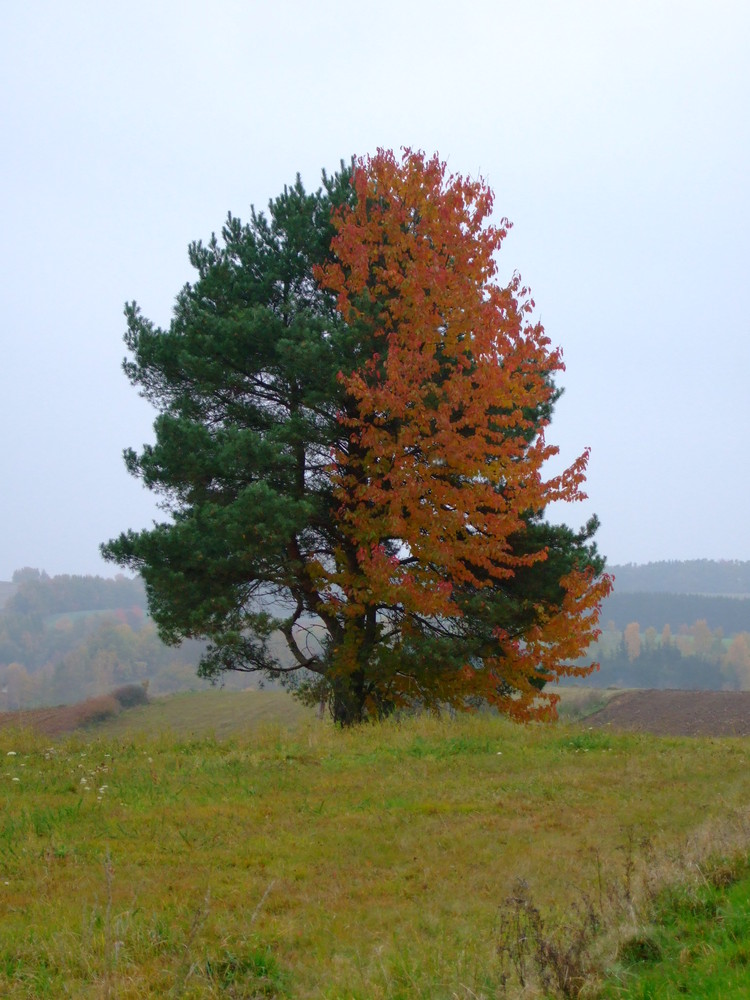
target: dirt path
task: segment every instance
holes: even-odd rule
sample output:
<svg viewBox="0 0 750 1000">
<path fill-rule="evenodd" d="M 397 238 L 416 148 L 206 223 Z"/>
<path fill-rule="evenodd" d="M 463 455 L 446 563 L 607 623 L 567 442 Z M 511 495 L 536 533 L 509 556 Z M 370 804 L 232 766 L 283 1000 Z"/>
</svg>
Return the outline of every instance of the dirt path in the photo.
<svg viewBox="0 0 750 1000">
<path fill-rule="evenodd" d="M 623 693 L 614 697 L 604 709 L 584 719 L 584 725 L 647 732 L 659 735 L 692 736 L 750 736 L 750 691 L 736 692 L 716 692 L 673 690 L 649 690 Z"/>
</svg>

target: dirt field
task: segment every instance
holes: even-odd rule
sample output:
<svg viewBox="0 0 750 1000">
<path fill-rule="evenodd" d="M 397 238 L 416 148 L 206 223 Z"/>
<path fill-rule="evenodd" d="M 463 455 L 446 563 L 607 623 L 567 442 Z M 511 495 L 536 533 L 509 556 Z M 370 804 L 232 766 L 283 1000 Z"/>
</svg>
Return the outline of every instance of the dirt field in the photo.
<svg viewBox="0 0 750 1000">
<path fill-rule="evenodd" d="M 587 717 L 583 725 L 648 732 L 659 735 L 692 736 L 744 736 L 750 734 L 750 692 L 716 692 L 673 690 L 628 691 L 616 696 L 600 711 Z"/>
</svg>

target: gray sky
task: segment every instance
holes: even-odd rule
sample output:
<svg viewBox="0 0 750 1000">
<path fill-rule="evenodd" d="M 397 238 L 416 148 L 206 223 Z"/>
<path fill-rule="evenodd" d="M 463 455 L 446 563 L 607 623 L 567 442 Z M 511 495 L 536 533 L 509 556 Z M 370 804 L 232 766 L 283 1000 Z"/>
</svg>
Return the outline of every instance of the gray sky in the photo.
<svg viewBox="0 0 750 1000">
<path fill-rule="evenodd" d="M 121 450 L 150 440 L 153 413 L 122 375 L 123 302 L 135 298 L 153 321 L 167 324 L 175 294 L 191 275 L 185 248 L 220 228 L 228 210 L 244 218 L 301 173 L 307 187 L 317 187 L 321 168 L 380 147 L 436 149 L 454 172 L 483 176 L 495 191 L 497 212 L 515 222 L 499 262 L 502 276 L 518 269 L 535 296 L 538 316 L 565 355 L 564 395 L 548 435 L 567 461 L 591 445 L 587 503 L 553 512 L 576 527 L 594 510 L 602 518 L 599 546 L 613 563 L 701 557 L 750 559 L 748 404 L 750 359 L 750 4 L 745 0 L 612 0 L 442 3 L 438 0 L 380 0 L 376 3 L 233 0 L 131 0 L 127 3 L 29 0 L 4 4 L 0 20 L 0 120 L 2 140 L 0 332 L 0 425 L 2 436 L 0 507 L 0 580 L 26 564 L 54 573 L 115 573 L 98 555 L 98 544 L 125 529 L 146 527 L 159 515 L 151 496 L 124 472 Z"/>
</svg>

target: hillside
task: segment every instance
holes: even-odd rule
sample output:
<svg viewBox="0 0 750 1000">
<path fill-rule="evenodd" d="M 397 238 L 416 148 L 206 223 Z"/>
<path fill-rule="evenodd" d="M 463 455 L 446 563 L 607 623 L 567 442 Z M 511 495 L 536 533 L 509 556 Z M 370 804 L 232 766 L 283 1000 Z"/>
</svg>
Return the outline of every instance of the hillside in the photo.
<svg viewBox="0 0 750 1000">
<path fill-rule="evenodd" d="M 206 737 L 229 738 L 265 724 L 292 727 L 312 718 L 314 713 L 285 692 L 276 690 L 249 690 L 240 692 L 216 689 L 199 692 L 190 692 L 153 698 L 143 705 L 140 697 L 134 699 L 132 693 L 146 697 L 140 686 L 126 686 L 111 693 L 88 699 L 76 704 L 12 712 L 0 712 L 0 728 L 20 728 L 55 737 L 75 732 L 90 737 L 156 736 L 166 733 L 185 739 Z"/>
<path fill-rule="evenodd" d="M 700 559 L 702 560 L 662 561 L 639 564 L 612 565 L 606 568 L 615 576 L 615 592 L 619 594 L 627 592 L 684 594 L 750 597 L 750 561 Z"/>
<path fill-rule="evenodd" d="M 87 698 L 100 696 L 121 685 L 148 681 L 154 694 L 207 686 L 196 678 L 197 666 L 205 645 L 193 641 L 169 648 L 160 640 L 154 623 L 147 615 L 144 588 L 141 579 L 121 576 L 109 579 L 99 577 L 63 575 L 51 577 L 42 571 L 29 568 L 15 572 L 13 582 L 3 588 L 10 595 L 0 610 L 0 711 L 75 703 Z"/>
<path fill-rule="evenodd" d="M 646 732 L 658 735 L 722 737 L 750 735 L 750 692 L 663 690 L 624 691 L 609 699 L 600 710 L 586 717 L 587 727 Z"/>
<path fill-rule="evenodd" d="M 652 627 L 660 631 L 668 624 L 674 633 L 683 625 L 689 625 L 703 619 L 711 629 L 721 628 L 726 636 L 741 632 L 750 632 L 750 598 L 741 597 L 667 593 L 663 592 L 631 592 L 616 590 L 602 602 L 601 622 L 606 625 L 611 620 L 620 631 L 631 622 L 638 622 L 643 630 Z"/>
<path fill-rule="evenodd" d="M 272 725 L 291 729 L 313 719 L 315 713 L 282 690 L 258 690 L 232 691 L 215 689 L 201 692 L 186 692 L 152 699 L 149 705 L 134 708 L 97 725 L 95 731 L 97 738 L 126 738 L 133 735 L 157 737 L 167 732 L 180 739 L 209 738 L 223 739 L 246 735 L 259 726 Z"/>
<path fill-rule="evenodd" d="M 602 603 L 602 623 L 612 621 L 619 630 L 635 620 L 644 629 L 652 627 L 660 631 L 667 623 L 674 632 L 682 625 L 688 625 L 704 619 L 712 629 L 721 628 L 726 635 L 750 630 L 750 562 L 707 560 L 653 562 L 642 565 L 631 564 L 607 566 L 607 571 L 615 577 L 613 594 Z"/>
<path fill-rule="evenodd" d="M 0 728 L 21 728 L 57 738 L 75 732 L 88 739 L 158 738 L 168 734 L 175 739 L 240 739 L 260 727 L 272 726 L 292 730 L 314 722 L 318 714 L 283 691 L 253 690 L 234 692 L 218 689 L 200 692 L 186 692 L 151 699 L 145 704 L 131 693 L 144 694 L 142 688 L 127 688 L 73 705 L 19 712 L 0 713 Z M 558 687 L 560 725 L 576 721 L 587 728 L 600 727 L 679 736 L 750 736 L 750 692 L 662 690 L 621 691 L 591 687 Z"/>
</svg>

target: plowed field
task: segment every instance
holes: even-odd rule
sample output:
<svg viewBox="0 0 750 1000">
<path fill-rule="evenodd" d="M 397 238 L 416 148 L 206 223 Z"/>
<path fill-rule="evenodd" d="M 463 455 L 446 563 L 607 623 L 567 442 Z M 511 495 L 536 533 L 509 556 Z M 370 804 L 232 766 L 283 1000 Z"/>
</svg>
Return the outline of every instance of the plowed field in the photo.
<svg viewBox="0 0 750 1000">
<path fill-rule="evenodd" d="M 584 725 L 647 732 L 659 735 L 692 736 L 750 736 L 750 691 L 736 692 L 721 692 L 670 690 L 627 691 L 612 698 L 605 708 L 585 719 Z"/>
</svg>

